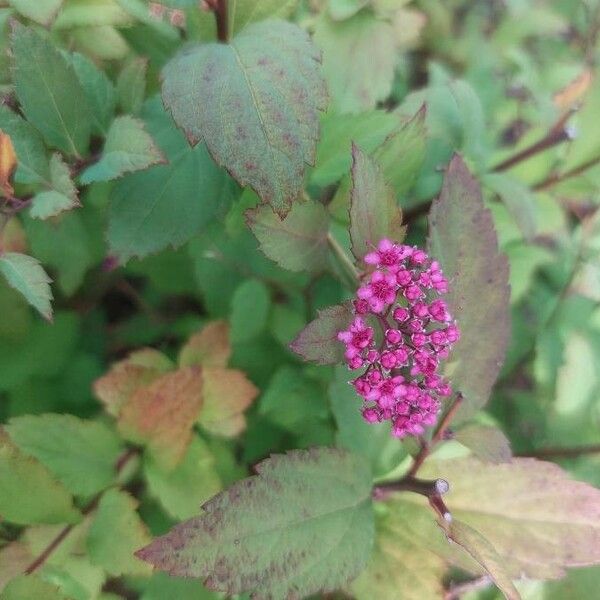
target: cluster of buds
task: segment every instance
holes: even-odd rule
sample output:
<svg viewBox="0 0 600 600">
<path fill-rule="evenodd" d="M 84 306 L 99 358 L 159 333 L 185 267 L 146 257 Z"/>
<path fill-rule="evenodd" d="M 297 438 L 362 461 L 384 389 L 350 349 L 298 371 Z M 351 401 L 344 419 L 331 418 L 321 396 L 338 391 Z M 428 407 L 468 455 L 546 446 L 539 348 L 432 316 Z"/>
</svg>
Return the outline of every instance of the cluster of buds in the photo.
<svg viewBox="0 0 600 600">
<path fill-rule="evenodd" d="M 448 310 L 447 304 L 439 296 L 448 291 L 448 283 L 436 261 L 432 261 L 424 251 L 407 245 L 399 245 L 385 239 L 380 241 L 376 250 L 366 255 L 363 261 L 375 268 L 364 280 L 353 303 L 355 318 L 348 329 L 338 333 L 338 339 L 346 345 L 345 357 L 349 368 L 353 370 L 364 369 L 363 373 L 351 382 L 364 400 L 362 412 L 364 419 L 370 423 L 388 420 L 392 421 L 392 433 L 398 438 L 421 435 L 427 427 L 436 423 L 441 406 L 441 399 L 452 394 L 451 386 L 439 373 L 440 362 L 448 357 L 451 346 L 459 339 L 459 330 Z M 376 339 L 374 323 L 381 328 L 381 340 Z"/>
</svg>

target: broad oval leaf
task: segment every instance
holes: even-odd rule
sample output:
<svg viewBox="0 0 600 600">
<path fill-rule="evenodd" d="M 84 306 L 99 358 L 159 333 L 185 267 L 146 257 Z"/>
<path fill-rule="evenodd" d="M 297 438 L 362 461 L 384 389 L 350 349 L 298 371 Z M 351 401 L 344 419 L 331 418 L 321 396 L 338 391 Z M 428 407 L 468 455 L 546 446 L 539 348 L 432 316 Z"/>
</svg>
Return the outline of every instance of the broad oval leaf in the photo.
<svg viewBox="0 0 600 600">
<path fill-rule="evenodd" d="M 255 598 L 266 599 L 304 597 L 313 593 L 331 591 L 340 587 L 357 575 L 364 566 L 371 552 L 374 530 L 371 497 L 371 473 L 365 461 L 354 455 L 340 450 L 320 448 L 273 456 L 259 465 L 257 476 L 240 481 L 205 504 L 201 515 L 183 523 L 138 552 L 138 556 L 172 575 L 202 578 L 207 587 L 230 594 L 251 591 Z"/>
<path fill-rule="evenodd" d="M 281 217 L 285 216 L 301 190 L 306 163 L 313 163 L 319 127 L 318 111 L 325 108 L 327 95 L 318 67 L 319 53 L 305 32 L 296 26 L 282 21 L 272 20 L 249 25 L 228 44 L 206 44 L 190 47 L 172 60 L 163 71 L 163 99 L 178 125 L 183 129 L 192 143 L 203 140 L 217 163 L 223 166 L 243 185 L 250 185 L 264 201 L 269 202 Z"/>
<path fill-rule="evenodd" d="M 12 440 L 21 450 L 34 457 L 44 465 L 74 494 L 89 496 L 102 490 L 113 482 L 116 474 L 115 465 L 122 450 L 122 444 L 118 436 L 103 423 L 98 421 L 86 421 L 71 415 L 51 414 L 42 415 L 25 415 L 11 419 L 7 426 L 7 430 Z"/>
<path fill-rule="evenodd" d="M 469 172 L 461 157 L 456 155 L 449 165 L 440 196 L 433 204 L 430 213 L 428 246 L 431 256 L 439 261 L 450 282 L 449 304 L 461 330 L 461 338 L 452 353 L 449 375 L 455 390 L 462 392 L 465 400 L 459 412 L 459 418 L 469 417 L 486 403 L 503 361 L 510 333 L 508 261 L 499 251 L 497 237 L 491 213 L 483 204 L 480 187 Z"/>
<path fill-rule="evenodd" d="M 42 316 L 48 320 L 52 320 L 52 310 L 51 306 L 52 294 L 50 284 L 51 280 L 37 260 L 30 256 L 18 253 L 8 252 L 0 255 L 0 272 L 5 278 L 9 285 L 23 295 L 29 304 L 38 310 Z"/>
</svg>

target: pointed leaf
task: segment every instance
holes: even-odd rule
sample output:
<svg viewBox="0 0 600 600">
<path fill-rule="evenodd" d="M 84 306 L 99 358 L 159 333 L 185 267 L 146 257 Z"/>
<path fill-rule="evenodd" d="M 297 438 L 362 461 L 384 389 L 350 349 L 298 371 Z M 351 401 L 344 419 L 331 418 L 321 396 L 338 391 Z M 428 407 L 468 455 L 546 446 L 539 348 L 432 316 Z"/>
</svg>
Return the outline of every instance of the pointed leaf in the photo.
<svg viewBox="0 0 600 600">
<path fill-rule="evenodd" d="M 146 89 L 146 77 L 148 66 L 148 59 L 142 57 L 132 60 L 124 66 L 119 75 L 117 82 L 117 92 L 119 105 L 125 113 L 134 114 L 138 114 L 143 103 Z"/>
<path fill-rule="evenodd" d="M 86 169 L 81 175 L 80 180 L 84 185 L 96 181 L 106 181 L 118 178 L 126 173 L 145 169 L 153 165 L 165 162 L 165 158 L 160 150 L 156 146 L 153 139 L 147 132 L 142 121 L 129 116 L 120 116 L 115 119 L 109 130 L 100 160 Z"/>
<path fill-rule="evenodd" d="M 243 372 L 236 370 L 217 367 L 204 367 L 203 372 L 203 406 L 198 418 L 199 424 L 209 432 L 229 437 L 239 434 L 245 427 L 245 419 L 242 414 L 251 404 L 258 394 L 259 390 L 249 381 Z"/>
<path fill-rule="evenodd" d="M 202 376 L 199 367 L 188 367 L 163 375 L 148 385 L 137 389 L 122 408 L 118 420 L 119 431 L 132 442 L 146 444 L 152 454 L 160 464 L 167 468 L 173 468 L 181 461 L 191 440 L 193 427 L 202 405 Z"/>
<path fill-rule="evenodd" d="M 6 434 L 0 431 L 0 496 L 0 517 L 12 523 L 24 525 L 43 523 L 76 523 L 80 517 L 79 512 L 74 508 L 72 497 L 65 487 L 52 477 L 49 471 L 37 460 L 24 454 L 11 442 Z"/>
<path fill-rule="evenodd" d="M 52 310 L 51 306 L 52 294 L 50 284 L 51 280 L 37 260 L 33 257 L 18 253 L 8 252 L 0 255 L 0 271 L 10 286 L 20 292 L 31 305 L 39 311 L 42 316 L 48 320 L 52 320 Z"/>
<path fill-rule="evenodd" d="M 198 333 L 193 335 L 183 347 L 180 352 L 178 362 L 181 367 L 196 365 L 210 367 L 226 367 L 231 355 L 231 347 L 229 341 L 229 324 L 225 321 L 215 321 L 208 324 Z"/>
<path fill-rule="evenodd" d="M 428 245 L 431 256 L 440 262 L 446 276 L 451 281 L 448 302 L 461 330 L 461 338 L 452 353 L 449 375 L 454 388 L 464 394 L 465 401 L 459 412 L 461 419 L 471 415 L 486 403 L 505 356 L 510 332 L 508 270 L 508 260 L 499 252 L 497 237 L 491 213 L 483 204 L 480 187 L 471 175 L 461 158 L 457 154 L 448 167 L 440 197 L 433 203 L 429 219 L 429 234 Z"/>
<path fill-rule="evenodd" d="M 248 225 L 260 243 L 260 247 L 266 256 L 278 263 L 281 267 L 293 271 L 300 271 L 305 270 L 315 272 L 323 270 L 327 264 L 328 248 L 327 239 L 329 224 L 329 217 L 326 209 L 322 204 L 312 201 L 294 204 L 284 220 L 279 219 L 267 204 L 245 211 Z"/>
<path fill-rule="evenodd" d="M 326 91 L 317 66 L 319 55 L 305 32 L 295 25 L 281 21 L 264 21 L 247 27 L 228 44 L 205 44 L 187 49 L 169 63 L 163 73 L 163 98 L 166 105 L 192 142 L 204 141 L 217 163 L 225 167 L 240 184 L 251 186 L 281 217 L 285 216 L 298 196 L 302 187 L 305 163 L 313 163 L 319 124 L 318 111 L 325 107 Z"/>
<path fill-rule="evenodd" d="M 70 172 L 68 167 L 64 162 L 60 154 L 56 153 L 50 158 L 50 184 L 52 189 L 37 193 L 33 199 L 30 214 L 33 218 L 46 219 L 50 217 L 56 216 L 62 212 L 80 206 L 77 190 L 71 178 Z"/>
<path fill-rule="evenodd" d="M 37 416 L 28 415 L 12 419 L 6 428 L 13 442 L 24 452 L 36 458 L 50 470 L 71 492 L 85 496 L 91 496 L 108 486 L 116 478 L 115 464 L 122 450 L 122 444 L 117 436 L 104 423 L 93 421 L 85 421 L 70 415 L 46 414 Z"/>
<path fill-rule="evenodd" d="M 344 348 L 337 338 L 337 334 L 348 326 L 352 318 L 351 307 L 347 304 L 329 307 L 318 312 L 318 316 L 301 331 L 290 345 L 291 349 L 305 360 L 315 362 L 319 364 L 335 364 L 343 361 L 344 353 Z"/>
<path fill-rule="evenodd" d="M 137 501 L 127 493 L 114 489 L 110 489 L 101 498 L 91 524 L 87 538 L 87 547 L 91 560 L 96 564 L 101 566 L 111 575 L 117 577 L 124 574 L 137 575 L 148 575 L 150 571 L 147 565 L 134 556 L 134 551 L 142 545 L 148 543 L 150 539 L 149 532 L 136 511 Z"/>
<path fill-rule="evenodd" d="M 402 215 L 401 210 L 396 201 L 394 193 L 385 180 L 380 167 L 354 144 L 352 150 L 353 161 L 352 170 L 352 182 L 350 212 L 350 234 L 352 245 L 351 250 L 358 262 L 376 246 L 381 239 L 386 238 L 399 242 L 404 238 L 405 229 L 402 225 Z"/>
<path fill-rule="evenodd" d="M 70 155 L 80 156 L 87 151 L 91 127 L 90 111 L 84 91 L 74 71 L 65 58 L 52 43 L 30 28 L 15 23 L 12 47 L 15 61 L 14 80 L 16 93 L 24 113 L 27 118 L 42 134 L 50 145 Z"/>
<path fill-rule="evenodd" d="M 113 84 L 104 71 L 97 67 L 90 59 L 79 53 L 74 53 L 71 58 L 73 67 L 79 80 L 88 101 L 92 115 L 94 128 L 92 132 L 104 137 L 112 120 L 114 114 L 116 102 L 116 92 Z"/>
<path fill-rule="evenodd" d="M 373 537 L 373 517 L 371 501 L 371 476 L 365 461 L 341 450 L 321 448 L 308 451 L 296 451 L 283 455 L 276 455 L 258 465 L 258 475 L 240 482 L 206 503 L 200 516 L 183 523 L 138 552 L 138 556 L 172 575 L 202 578 L 208 588 L 226 592 L 230 595 L 247 591 L 259 598 L 305 597 L 313 593 L 331 591 L 343 585 L 363 568 L 371 552 Z"/>
<path fill-rule="evenodd" d="M 104 405 L 108 413 L 115 417 L 119 414 L 122 407 L 130 398 L 137 389 L 148 385 L 173 368 L 173 364 L 165 355 L 151 348 L 145 348 L 132 353 L 124 360 L 114 364 L 108 373 L 94 382 L 94 391 L 96 395 Z"/>
</svg>

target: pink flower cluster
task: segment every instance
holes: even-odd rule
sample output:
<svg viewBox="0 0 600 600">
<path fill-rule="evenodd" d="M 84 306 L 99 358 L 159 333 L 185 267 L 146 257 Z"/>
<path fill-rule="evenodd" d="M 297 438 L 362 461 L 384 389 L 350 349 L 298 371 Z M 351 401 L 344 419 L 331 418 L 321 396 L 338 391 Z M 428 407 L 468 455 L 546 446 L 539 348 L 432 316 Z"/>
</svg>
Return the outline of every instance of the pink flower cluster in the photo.
<svg viewBox="0 0 600 600">
<path fill-rule="evenodd" d="M 448 292 L 448 283 L 436 261 L 432 261 L 423 250 L 405 245 L 399 245 L 385 239 L 378 244 L 377 249 L 364 257 L 365 263 L 375 268 L 357 291 L 357 298 L 353 301 L 355 317 L 348 330 L 339 332 L 338 339 L 346 345 L 345 358 L 351 370 L 366 369 L 352 383 L 365 402 L 362 412 L 364 419 L 371 423 L 391 419 L 393 435 L 400 438 L 410 435 L 417 436 L 424 432 L 425 427 L 435 425 L 441 406 L 440 399 L 452 394 L 450 384 L 437 372 L 441 361 L 448 357 L 451 346 L 459 339 L 459 329 L 453 321 L 446 304 L 438 295 Z M 381 332 L 379 341 L 369 321 L 379 324 Z"/>
</svg>

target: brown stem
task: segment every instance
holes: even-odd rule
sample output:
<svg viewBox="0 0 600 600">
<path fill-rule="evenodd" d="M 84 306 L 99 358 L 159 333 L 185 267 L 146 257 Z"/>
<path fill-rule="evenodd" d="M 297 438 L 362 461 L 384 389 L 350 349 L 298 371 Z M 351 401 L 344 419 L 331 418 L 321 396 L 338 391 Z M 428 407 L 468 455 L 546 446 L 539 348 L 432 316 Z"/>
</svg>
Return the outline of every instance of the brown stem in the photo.
<svg viewBox="0 0 600 600">
<path fill-rule="evenodd" d="M 229 39 L 228 7 L 228 0 L 206 0 L 206 4 L 208 5 L 209 9 L 213 11 L 215 16 L 218 40 L 223 43 L 227 43 Z"/>
<path fill-rule="evenodd" d="M 447 481 L 440 478 L 432 480 L 424 480 L 412 477 L 406 477 L 400 480 L 389 482 L 384 482 L 374 487 L 372 497 L 377 500 L 385 500 L 391 493 L 398 492 L 413 492 L 427 497 L 440 496 L 449 491 L 449 485 Z"/>
<path fill-rule="evenodd" d="M 531 188 L 535 191 L 539 191 L 547 189 L 557 184 L 581 174 L 590 168 L 600 163 L 600 155 L 562 174 L 557 174 L 551 175 Z"/>
<path fill-rule="evenodd" d="M 62 529 L 57 535 L 35 559 L 29 565 L 24 572 L 27 576 L 31 574 L 41 567 L 66 538 L 72 530 L 75 525 L 69 524 Z M 117 475 L 120 474 L 131 459 L 138 454 L 138 450 L 134 448 L 129 448 L 118 458 L 115 464 L 115 471 Z M 96 507 L 102 494 L 102 492 L 93 498 L 82 510 L 82 514 L 86 515 L 92 512 Z"/>
<path fill-rule="evenodd" d="M 545 137 L 512 156 L 506 159 L 492 168 L 492 172 L 500 172 L 509 169 L 517 164 L 526 160 L 533 156 L 562 142 L 571 139 L 570 133 L 563 127 L 553 127 Z"/>
<path fill-rule="evenodd" d="M 451 586 L 445 593 L 443 597 L 444 600 L 459 600 L 464 595 L 470 592 L 480 590 L 490 586 L 492 584 L 492 580 L 490 576 L 486 574 L 475 579 Z"/>
</svg>

